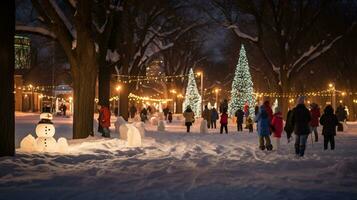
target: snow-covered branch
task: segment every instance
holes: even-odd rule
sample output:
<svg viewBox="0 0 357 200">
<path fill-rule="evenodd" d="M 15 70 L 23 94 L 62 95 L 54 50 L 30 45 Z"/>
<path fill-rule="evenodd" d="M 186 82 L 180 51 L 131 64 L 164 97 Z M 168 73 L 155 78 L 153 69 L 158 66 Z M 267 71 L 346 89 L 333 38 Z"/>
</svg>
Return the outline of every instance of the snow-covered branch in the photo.
<svg viewBox="0 0 357 200">
<path fill-rule="evenodd" d="M 254 37 L 242 32 L 238 26 L 236 25 L 230 25 L 226 28 L 230 29 L 234 29 L 233 30 L 238 37 L 242 38 L 247 39 L 253 42 L 258 42 L 258 37 Z"/>
<path fill-rule="evenodd" d="M 71 34 L 74 39 L 76 38 L 77 34 L 75 29 L 71 23 L 69 21 L 61 9 L 57 4 L 55 0 L 49 0 L 49 2 L 53 8 L 56 12 L 57 14 L 63 22 L 68 30 Z"/>
<path fill-rule="evenodd" d="M 52 38 L 56 38 L 56 35 L 52 32 L 45 28 L 41 27 L 36 27 L 21 25 L 16 25 L 15 28 L 17 32 L 27 32 L 31 33 L 38 34 L 45 36 L 52 37 Z"/>
<path fill-rule="evenodd" d="M 310 46 L 309 50 L 302 54 L 291 66 L 288 71 L 287 75 L 288 79 L 293 71 L 299 72 L 297 71 L 299 71 L 307 64 L 321 55 L 330 49 L 333 45 L 335 43 L 343 37 L 343 35 L 339 35 L 329 43 L 327 45 L 323 45 L 325 44 L 325 40 L 320 41 L 319 43 L 313 46 Z"/>
<path fill-rule="evenodd" d="M 102 34 L 104 31 L 107 25 L 108 21 L 108 15 L 107 13 L 105 21 L 102 26 L 99 26 L 97 22 L 94 20 L 92 22 L 98 33 Z"/>
</svg>

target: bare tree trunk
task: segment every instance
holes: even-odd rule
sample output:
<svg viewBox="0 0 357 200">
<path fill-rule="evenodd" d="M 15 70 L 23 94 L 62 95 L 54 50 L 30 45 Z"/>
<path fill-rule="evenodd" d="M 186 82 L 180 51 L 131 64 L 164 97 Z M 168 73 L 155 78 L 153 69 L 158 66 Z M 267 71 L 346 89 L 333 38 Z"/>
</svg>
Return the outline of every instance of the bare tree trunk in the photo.
<svg viewBox="0 0 357 200">
<path fill-rule="evenodd" d="M 129 84 L 122 87 L 120 94 L 120 109 L 119 107 L 120 116 L 121 116 L 126 120 L 128 120 L 129 116 L 129 97 L 128 99 L 129 93 L 129 88 L 131 84 Z"/>
<path fill-rule="evenodd" d="M 0 26 L 3 28 L 0 32 L 0 38 L 3 40 L 0 44 L 0 111 L 0 156 L 14 156 L 15 152 L 15 148 L 14 111 L 14 61 L 14 52 L 15 10 L 15 1 L 11 0 L 3 1 L 0 10 L 3 15 L 0 19 Z"/>
<path fill-rule="evenodd" d="M 109 109 L 110 88 L 110 85 L 111 71 L 109 67 L 105 66 L 105 63 L 99 63 L 98 82 L 99 83 L 98 86 L 99 104 L 108 106 Z"/>
<path fill-rule="evenodd" d="M 74 91 L 74 101 L 73 134 L 73 139 L 77 139 L 84 138 L 88 137 L 89 135 L 93 135 L 93 124 L 94 106 L 95 90 L 96 78 L 97 72 L 93 69 L 96 69 L 96 65 L 95 58 L 91 59 L 89 58 L 85 61 L 80 63 L 81 69 L 75 73 L 73 73 Z"/>
</svg>

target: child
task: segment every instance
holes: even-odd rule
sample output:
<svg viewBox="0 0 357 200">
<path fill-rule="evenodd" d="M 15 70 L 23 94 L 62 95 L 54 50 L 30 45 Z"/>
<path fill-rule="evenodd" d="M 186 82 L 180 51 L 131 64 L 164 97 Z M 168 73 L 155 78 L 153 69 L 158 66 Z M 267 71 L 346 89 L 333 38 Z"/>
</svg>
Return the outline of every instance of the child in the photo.
<svg viewBox="0 0 357 200">
<path fill-rule="evenodd" d="M 320 123 L 323 127 L 322 134 L 324 137 L 324 150 L 327 150 L 328 146 L 329 141 L 330 143 L 331 150 L 334 150 L 335 146 L 335 142 L 334 138 L 336 134 L 336 127 L 339 123 L 337 117 L 334 113 L 334 111 L 331 105 L 328 105 L 324 110 L 324 114 L 322 115 L 320 119 Z"/>
<path fill-rule="evenodd" d="M 271 126 L 273 131 L 273 135 L 275 143 L 276 149 L 279 150 L 280 144 L 280 140 L 283 130 L 283 121 L 282 114 L 277 108 L 275 112 L 276 113 L 274 113 Z"/>
<path fill-rule="evenodd" d="M 168 119 L 169 123 L 173 123 L 172 122 L 173 117 L 172 112 L 168 112 Z"/>
<path fill-rule="evenodd" d="M 243 109 L 242 111 L 240 108 L 236 111 L 235 116 L 237 119 L 237 128 L 238 132 L 241 131 L 243 131 L 243 125 L 242 127 L 244 115 Z"/>
<path fill-rule="evenodd" d="M 253 132 L 253 121 L 251 117 L 249 116 L 248 115 L 246 122 L 247 122 L 247 126 L 249 130 L 250 133 Z"/>
<path fill-rule="evenodd" d="M 228 127 L 227 129 L 228 120 L 227 109 L 225 108 L 224 107 L 223 112 L 221 115 L 220 124 L 221 122 L 220 133 L 221 135 L 223 132 L 223 127 L 225 130 L 226 134 L 228 134 Z"/>
</svg>

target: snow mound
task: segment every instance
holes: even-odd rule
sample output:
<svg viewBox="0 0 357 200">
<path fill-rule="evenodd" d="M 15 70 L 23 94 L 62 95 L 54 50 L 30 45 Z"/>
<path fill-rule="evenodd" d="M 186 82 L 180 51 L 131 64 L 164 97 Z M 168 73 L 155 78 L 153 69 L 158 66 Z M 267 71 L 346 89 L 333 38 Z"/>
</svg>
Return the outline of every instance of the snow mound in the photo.
<svg viewBox="0 0 357 200">
<path fill-rule="evenodd" d="M 21 140 L 20 146 L 20 150 L 26 152 L 32 152 L 36 151 L 36 139 L 30 134 L 29 133 L 26 137 Z"/>
<path fill-rule="evenodd" d="M 160 120 L 158 124 L 157 130 L 160 131 L 165 131 L 165 124 L 163 120 Z"/>
<path fill-rule="evenodd" d="M 60 153 L 68 153 L 69 149 L 68 151 L 69 146 L 66 138 L 65 138 L 62 137 L 58 139 L 57 144 L 57 152 Z"/>
<path fill-rule="evenodd" d="M 130 124 L 128 124 L 127 127 L 128 127 L 127 136 L 127 146 L 130 147 L 140 147 L 142 145 L 141 136 L 139 130 L 134 126 Z"/>
<path fill-rule="evenodd" d="M 150 124 L 154 126 L 157 126 L 158 124 L 158 118 L 156 117 L 151 117 L 150 120 Z"/>
<path fill-rule="evenodd" d="M 122 124 L 119 128 L 119 138 L 123 140 L 127 140 L 127 134 L 129 129 L 128 124 Z"/>
<path fill-rule="evenodd" d="M 208 131 L 207 120 L 202 120 L 200 126 L 200 133 L 208 133 Z"/>
<path fill-rule="evenodd" d="M 139 131 L 142 138 L 146 137 L 145 136 L 145 123 L 141 122 L 136 122 L 132 124 L 139 130 Z"/>
</svg>

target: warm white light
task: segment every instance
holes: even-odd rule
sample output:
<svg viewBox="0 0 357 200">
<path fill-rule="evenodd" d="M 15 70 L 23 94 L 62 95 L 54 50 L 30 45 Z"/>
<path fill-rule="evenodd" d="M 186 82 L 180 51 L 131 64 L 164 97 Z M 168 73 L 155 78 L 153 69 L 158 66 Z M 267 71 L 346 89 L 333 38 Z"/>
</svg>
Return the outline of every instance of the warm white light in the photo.
<svg viewBox="0 0 357 200">
<path fill-rule="evenodd" d="M 333 84 L 331 83 L 330 82 L 328 86 L 331 88 L 333 87 Z"/>
<path fill-rule="evenodd" d="M 121 86 L 119 84 L 116 88 L 117 91 L 120 91 L 121 90 Z"/>
</svg>

